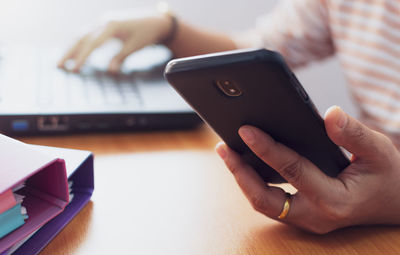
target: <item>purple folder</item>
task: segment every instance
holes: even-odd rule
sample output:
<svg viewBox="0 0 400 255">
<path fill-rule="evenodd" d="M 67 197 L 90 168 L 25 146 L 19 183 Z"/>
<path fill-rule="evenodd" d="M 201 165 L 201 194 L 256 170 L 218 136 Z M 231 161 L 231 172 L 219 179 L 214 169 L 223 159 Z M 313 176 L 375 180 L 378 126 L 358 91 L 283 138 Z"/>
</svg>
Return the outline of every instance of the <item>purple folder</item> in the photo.
<svg viewBox="0 0 400 255">
<path fill-rule="evenodd" d="M 60 214 L 68 203 L 68 189 L 66 169 L 64 160 L 50 155 L 31 146 L 2 135 L 0 135 L 0 160 L 1 164 L 0 175 L 0 192 L 2 193 L 20 187 L 23 182 L 25 186 L 17 192 L 25 196 L 23 203 L 28 212 L 29 218 L 25 220 L 24 224 L 0 239 L 0 253 L 2 253 L 34 232 L 55 217 Z"/>
<path fill-rule="evenodd" d="M 65 208 L 64 211 L 41 228 L 21 246 L 12 254 L 38 254 L 74 217 L 89 201 L 92 195 L 94 188 L 93 157 L 92 152 L 78 150 L 66 149 L 33 145 L 32 146 L 54 157 L 61 158 L 65 160 L 68 178 L 68 181 L 72 181 L 73 185 L 72 189 L 74 194 L 73 198 Z"/>
</svg>

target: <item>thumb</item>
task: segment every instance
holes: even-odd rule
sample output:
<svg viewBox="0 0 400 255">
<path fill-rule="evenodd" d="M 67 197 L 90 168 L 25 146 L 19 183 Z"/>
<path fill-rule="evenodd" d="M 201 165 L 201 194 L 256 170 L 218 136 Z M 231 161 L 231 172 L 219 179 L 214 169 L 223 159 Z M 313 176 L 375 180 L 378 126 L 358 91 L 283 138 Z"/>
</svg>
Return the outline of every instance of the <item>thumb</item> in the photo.
<svg viewBox="0 0 400 255">
<path fill-rule="evenodd" d="M 387 151 L 387 149 L 393 147 L 392 144 L 389 148 L 387 145 L 392 142 L 387 137 L 382 134 L 372 130 L 347 114 L 338 106 L 332 106 L 327 111 L 325 115 L 325 127 L 328 135 L 333 142 L 338 145 L 343 147 L 358 158 L 375 156 L 381 155 Z"/>
</svg>

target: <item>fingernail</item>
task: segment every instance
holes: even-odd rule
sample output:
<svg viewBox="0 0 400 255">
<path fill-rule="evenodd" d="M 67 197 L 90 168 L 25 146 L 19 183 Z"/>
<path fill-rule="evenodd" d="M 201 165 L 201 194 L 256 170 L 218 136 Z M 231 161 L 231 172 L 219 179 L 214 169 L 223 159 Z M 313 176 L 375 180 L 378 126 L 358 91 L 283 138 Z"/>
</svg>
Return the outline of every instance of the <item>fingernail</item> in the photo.
<svg viewBox="0 0 400 255">
<path fill-rule="evenodd" d="M 239 130 L 239 134 L 244 141 L 249 144 L 253 144 L 255 139 L 255 137 L 254 133 L 250 128 L 246 127 L 241 127 Z"/>
<path fill-rule="evenodd" d="M 227 155 L 227 153 L 225 149 L 223 144 L 221 143 L 219 143 L 216 148 L 216 150 L 220 157 L 221 157 L 224 161 Z"/>
<path fill-rule="evenodd" d="M 342 129 L 346 126 L 348 118 L 347 117 L 347 116 L 340 107 L 337 106 L 338 114 L 337 118 L 336 123 L 337 126 Z"/>
<path fill-rule="evenodd" d="M 335 110 L 335 109 L 339 107 L 335 105 L 331 106 L 327 109 L 327 110 L 324 115 L 324 119 L 328 118 L 327 117 L 330 113 L 331 112 Z"/>
</svg>

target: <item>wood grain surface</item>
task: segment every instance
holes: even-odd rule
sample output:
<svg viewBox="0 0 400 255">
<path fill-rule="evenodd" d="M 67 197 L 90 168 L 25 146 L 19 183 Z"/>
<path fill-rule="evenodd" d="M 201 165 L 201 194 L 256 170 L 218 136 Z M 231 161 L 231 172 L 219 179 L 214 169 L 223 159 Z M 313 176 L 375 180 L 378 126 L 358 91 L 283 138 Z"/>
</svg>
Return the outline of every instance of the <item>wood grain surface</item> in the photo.
<svg viewBox="0 0 400 255">
<path fill-rule="evenodd" d="M 54 146 L 90 150 L 95 153 L 95 190 L 92 200 L 40 254 L 217 254 L 319 254 L 400 254 L 400 228 L 379 226 L 346 228 L 323 236 L 310 234 L 289 226 L 271 220 L 253 210 L 239 189 L 231 175 L 213 150 L 218 139 L 208 128 L 202 127 L 195 130 L 187 131 L 111 134 L 91 134 L 60 137 L 22 138 L 24 142 Z"/>
</svg>

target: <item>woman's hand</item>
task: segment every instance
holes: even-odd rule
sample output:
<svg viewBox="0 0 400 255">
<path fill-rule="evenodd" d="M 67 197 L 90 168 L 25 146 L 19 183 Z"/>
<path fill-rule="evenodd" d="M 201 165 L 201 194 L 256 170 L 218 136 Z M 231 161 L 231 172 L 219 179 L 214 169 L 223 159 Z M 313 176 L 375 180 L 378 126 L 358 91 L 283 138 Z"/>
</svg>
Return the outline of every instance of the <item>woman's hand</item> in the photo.
<svg viewBox="0 0 400 255">
<path fill-rule="evenodd" d="M 327 112 L 325 119 L 326 130 L 331 140 L 338 145 L 343 147 L 353 154 L 352 163 L 336 178 L 332 178 L 326 175 L 311 162 L 285 146 L 275 141 L 271 137 L 255 127 L 244 126 L 239 129 L 239 134 L 248 147 L 265 162 L 277 171 L 299 191 L 292 198 L 289 212 L 286 218 L 279 220 L 285 223 L 297 226 L 308 231 L 321 234 L 340 228 L 353 225 L 376 224 L 400 224 L 400 154 L 389 138 L 380 133 L 373 131 L 345 113 L 338 107 L 331 107 Z M 240 156 L 223 144 L 219 144 L 216 149 L 219 154 L 235 177 L 242 190 L 254 208 L 268 217 L 278 220 L 278 216 L 282 211 L 286 197 L 283 189 L 266 185 L 252 168 L 243 161 Z"/>
<path fill-rule="evenodd" d="M 109 65 L 109 71 L 114 72 L 118 71 L 125 58 L 135 51 L 136 51 L 148 45 L 160 42 L 165 38 L 166 38 L 171 28 L 171 18 L 164 14 L 159 13 L 155 12 L 149 14 L 143 13 L 130 18 L 121 20 L 113 19 L 106 22 L 102 21 L 99 29 L 88 33 L 76 42 L 74 46 L 67 51 L 67 52 L 58 63 L 58 67 L 65 68 L 65 64 L 68 60 L 72 60 L 75 62 L 72 71 L 78 72 L 89 56 L 93 51 L 111 38 L 116 38 L 121 40 L 123 44 L 122 48 L 118 54 L 114 56 Z"/>
</svg>

